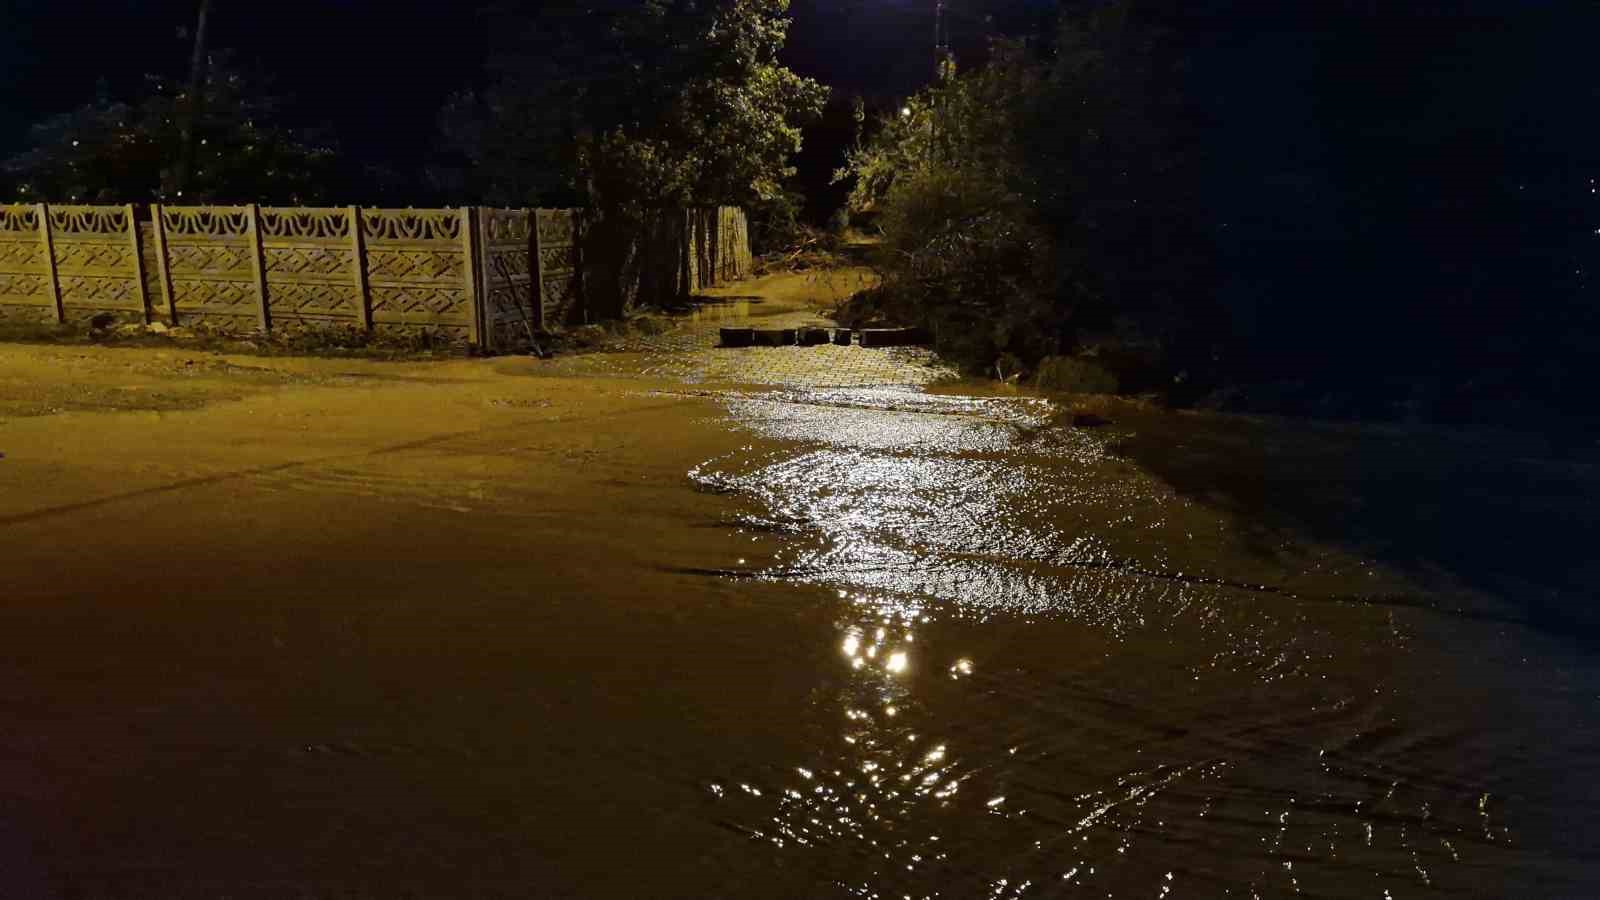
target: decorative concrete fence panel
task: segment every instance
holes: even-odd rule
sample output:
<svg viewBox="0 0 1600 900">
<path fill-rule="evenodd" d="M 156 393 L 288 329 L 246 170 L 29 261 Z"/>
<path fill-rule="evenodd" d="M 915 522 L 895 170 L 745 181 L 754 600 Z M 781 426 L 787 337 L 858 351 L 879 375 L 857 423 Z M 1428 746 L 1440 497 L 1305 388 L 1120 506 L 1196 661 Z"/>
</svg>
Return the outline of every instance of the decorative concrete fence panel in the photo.
<svg viewBox="0 0 1600 900">
<path fill-rule="evenodd" d="M 688 285 L 691 291 L 701 289 L 712 284 L 715 270 L 715 242 L 713 234 L 715 223 L 706 209 L 691 209 L 684 212 L 688 251 L 687 266 Z"/>
<path fill-rule="evenodd" d="M 718 231 L 719 246 L 717 253 L 718 266 L 717 281 L 723 282 L 741 279 L 750 276 L 753 270 L 753 257 L 750 246 L 747 219 L 743 209 L 736 207 L 720 207 L 718 211 L 719 220 Z"/>
<path fill-rule="evenodd" d="M 362 221 L 374 325 L 437 329 L 460 339 L 479 344 L 474 232 L 470 209 L 454 210 L 362 210 Z"/>
<path fill-rule="evenodd" d="M 271 326 L 266 313 L 256 209 L 250 206 L 175 207 L 153 206 L 160 263 L 164 268 L 163 282 L 170 320 L 183 324 L 199 322 L 226 328 L 248 327 L 252 322 L 263 329 Z"/>
<path fill-rule="evenodd" d="M 47 208 L 48 234 L 52 255 L 54 280 L 63 321 L 80 321 L 108 314 L 125 321 L 146 322 L 148 309 L 135 213 L 133 207 L 81 206 L 51 206 Z"/>
<path fill-rule="evenodd" d="M 543 326 L 542 307 L 534 300 L 535 268 L 533 231 L 536 212 L 528 209 L 481 209 L 479 213 L 482 282 L 484 286 L 484 307 L 487 342 L 492 346 L 512 345 Z"/>
<path fill-rule="evenodd" d="M 127 206 L 10 206 L 0 206 L 0 319 L 15 318 L 43 322 L 76 321 L 109 314 L 116 318 L 145 321 L 148 307 L 147 283 L 134 208 Z"/>
<path fill-rule="evenodd" d="M 42 227 L 43 217 L 41 207 L 32 205 L 0 205 L 0 319 L 23 319 L 41 321 L 55 318 L 56 312 L 52 299 L 51 274 Z"/>
<path fill-rule="evenodd" d="M 687 269 L 690 290 L 697 290 L 746 277 L 752 272 L 753 264 L 748 239 L 747 224 L 743 210 L 736 207 L 694 208 L 685 212 L 688 250 Z"/>
<path fill-rule="evenodd" d="M 583 228 L 582 211 L 577 209 L 540 209 L 535 211 L 537 221 L 535 250 L 538 268 L 540 307 L 543 321 L 558 325 L 567 322 L 581 302 L 580 259 L 579 251 Z"/>
<path fill-rule="evenodd" d="M 42 322 L 163 321 L 171 325 L 207 324 L 229 329 L 266 331 L 289 324 L 347 326 L 362 329 L 430 329 L 482 347 L 511 346 L 546 328 L 611 309 L 585 294 L 584 261 L 602 238 L 581 209 L 363 209 L 355 207 L 167 206 L 56 206 L 0 204 L 0 317 Z M 625 246 L 624 260 L 669 262 L 677 275 L 617 268 L 628 297 L 683 292 L 749 274 L 749 252 L 742 210 L 723 208 L 665 212 L 647 236 L 618 232 L 609 239 Z"/>
<path fill-rule="evenodd" d="M 359 222 L 360 212 L 355 208 L 285 208 L 261 207 L 258 214 L 268 324 L 291 321 L 319 324 L 347 323 L 369 328 L 373 320 Z"/>
</svg>

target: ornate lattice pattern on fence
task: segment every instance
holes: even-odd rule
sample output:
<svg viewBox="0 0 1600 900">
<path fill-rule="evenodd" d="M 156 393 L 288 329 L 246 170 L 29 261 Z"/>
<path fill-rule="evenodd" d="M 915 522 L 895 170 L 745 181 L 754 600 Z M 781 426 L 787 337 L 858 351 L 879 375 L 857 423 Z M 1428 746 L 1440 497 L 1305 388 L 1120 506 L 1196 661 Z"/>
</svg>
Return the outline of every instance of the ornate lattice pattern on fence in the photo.
<svg viewBox="0 0 1600 900">
<path fill-rule="evenodd" d="M 531 331 L 568 322 L 582 302 L 584 246 L 595 240 L 580 209 L 383 209 L 234 206 L 198 207 L 152 206 L 147 213 L 130 206 L 0 205 L 0 317 L 42 321 L 165 321 L 172 325 L 213 324 L 236 329 L 267 329 L 286 324 L 348 324 L 360 328 L 434 328 L 456 339 L 489 346 L 519 343 Z M 687 261 L 689 278 L 684 284 L 682 262 L 674 263 L 678 275 L 650 289 L 692 289 L 749 273 L 749 253 L 742 210 L 723 208 L 663 214 L 668 227 L 632 240 L 627 259 L 642 258 L 639 242 L 651 245 L 647 257 Z"/>
<path fill-rule="evenodd" d="M 533 211 L 525 209 L 482 209 L 480 215 L 486 326 L 495 345 L 512 345 L 529 336 L 529 332 L 543 327 L 542 310 L 533 300 Z"/>
<path fill-rule="evenodd" d="M 354 214 L 350 208 L 261 208 L 258 216 L 269 320 L 277 323 L 291 318 L 310 322 L 363 321 L 361 260 L 353 232 Z"/>
<path fill-rule="evenodd" d="M 470 234 L 468 210 L 367 209 L 361 211 L 373 323 L 379 325 L 434 328 L 464 339 L 475 339 L 473 268 L 467 245 Z"/>
<path fill-rule="evenodd" d="M 106 317 L 142 321 L 147 315 L 147 289 L 134 209 L 128 206 L 11 206 L 0 206 L 0 317 L 59 322 Z"/>
<path fill-rule="evenodd" d="M 39 207 L 19 205 L 0 206 L 0 319 L 17 318 L 40 320 L 54 317 L 55 313 L 49 285 L 50 267 L 46 260 Z"/>
<path fill-rule="evenodd" d="M 182 323 L 199 321 L 226 327 L 245 327 L 260 320 L 260 312 L 255 239 L 250 207 L 164 207 L 157 207 L 164 244 L 172 307 L 179 309 Z"/>
<path fill-rule="evenodd" d="M 47 209 L 56 277 L 65 319 L 74 320 L 92 318 L 107 313 L 126 321 L 144 321 L 147 303 L 136 236 L 136 220 L 132 207 L 76 206 L 52 206 Z"/>
<path fill-rule="evenodd" d="M 579 267 L 578 250 L 582 224 L 581 211 L 576 209 L 539 209 L 537 213 L 538 243 L 538 270 L 540 281 L 540 298 L 545 322 L 564 323 L 571 317 L 572 311 L 579 301 Z"/>
</svg>

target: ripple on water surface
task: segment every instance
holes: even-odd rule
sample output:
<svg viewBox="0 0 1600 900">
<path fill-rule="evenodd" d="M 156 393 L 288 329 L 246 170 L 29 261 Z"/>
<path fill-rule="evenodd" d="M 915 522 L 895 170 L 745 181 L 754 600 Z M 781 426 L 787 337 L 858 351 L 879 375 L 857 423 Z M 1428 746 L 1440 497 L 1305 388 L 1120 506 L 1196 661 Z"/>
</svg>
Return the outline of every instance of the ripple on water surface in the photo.
<svg viewBox="0 0 1600 900">
<path fill-rule="evenodd" d="M 827 585 L 839 601 L 835 651 L 805 716 L 822 738 L 804 758 L 753 762 L 707 776 L 714 816 L 782 854 L 804 854 L 804 866 L 844 893 L 862 896 L 1056 896 L 1083 889 L 1100 896 L 1347 896 L 1480 895 L 1485 870 L 1510 884 L 1566 889 L 1572 862 L 1518 851 L 1503 787 L 1537 765 L 1478 711 L 1410 690 L 1419 679 L 1405 626 L 1380 599 L 1415 589 L 1359 559 L 1294 541 L 1268 543 L 1108 452 L 1106 435 L 1051 426 L 1051 409 L 1041 401 L 932 396 L 896 390 L 825 390 L 726 395 L 732 421 L 779 444 L 707 461 L 690 474 L 697 484 L 749 500 L 744 527 L 794 535 L 764 576 Z"/>
</svg>

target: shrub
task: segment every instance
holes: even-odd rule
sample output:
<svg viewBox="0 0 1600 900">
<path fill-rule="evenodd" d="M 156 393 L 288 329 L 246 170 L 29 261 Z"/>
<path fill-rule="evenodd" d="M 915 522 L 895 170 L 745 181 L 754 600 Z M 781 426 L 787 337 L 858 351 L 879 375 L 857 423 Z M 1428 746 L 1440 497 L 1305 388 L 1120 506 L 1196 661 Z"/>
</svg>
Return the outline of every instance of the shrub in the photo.
<svg viewBox="0 0 1600 900">
<path fill-rule="evenodd" d="M 1010 354 L 1026 364 L 1084 349 L 1083 336 L 1124 322 L 1122 344 L 1139 351 L 1097 365 L 1114 372 L 1121 366 L 1140 387 L 1161 385 L 1169 361 L 1205 355 L 1188 347 L 1205 345 L 1210 248 L 1191 133 L 1181 92 L 1181 62 L 1166 44 L 1164 32 L 1132 0 L 1120 0 L 1062 15 L 1053 43 L 997 42 L 984 66 L 959 74 L 951 61 L 941 66 L 939 81 L 879 123 L 876 134 L 852 152 L 835 178 L 852 181 L 851 211 L 876 216 L 884 235 L 884 306 L 930 329 L 941 352 L 971 371 L 989 372 L 1000 355 Z"/>
<path fill-rule="evenodd" d="M 1113 394 L 1119 390 L 1118 379 L 1112 373 L 1092 362 L 1077 358 L 1061 356 L 1049 356 L 1039 362 L 1034 384 L 1041 390 L 1076 393 Z"/>
<path fill-rule="evenodd" d="M 885 277 L 879 304 L 891 316 L 927 327 L 941 353 L 971 371 L 988 371 L 1001 353 L 1010 353 L 1026 361 L 1060 350 L 1061 322 L 1049 285 L 1051 250 L 1047 237 L 1030 222 L 1024 203 L 985 174 L 947 169 L 930 169 L 898 177 L 884 204 L 885 241 L 882 265 Z"/>
<path fill-rule="evenodd" d="M 799 219 L 805 197 L 793 191 L 785 191 L 750 205 L 748 224 L 752 253 L 757 256 L 791 249 L 803 240 L 808 230 Z"/>
<path fill-rule="evenodd" d="M 330 323 L 295 323 L 275 325 L 271 338 L 271 343 L 292 351 L 313 353 L 330 350 L 345 350 L 366 348 L 372 340 L 363 329 L 350 324 Z"/>
</svg>

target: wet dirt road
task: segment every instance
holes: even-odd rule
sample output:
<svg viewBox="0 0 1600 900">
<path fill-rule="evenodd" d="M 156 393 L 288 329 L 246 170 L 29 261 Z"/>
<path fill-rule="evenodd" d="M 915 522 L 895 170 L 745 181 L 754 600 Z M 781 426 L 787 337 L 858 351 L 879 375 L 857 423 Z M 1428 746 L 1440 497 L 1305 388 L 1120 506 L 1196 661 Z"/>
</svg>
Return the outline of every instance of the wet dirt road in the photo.
<svg viewBox="0 0 1600 900">
<path fill-rule="evenodd" d="M 1189 897 L 1587 897 L 1600 885 L 1591 855 L 1600 767 L 1600 664 L 1583 636 L 1529 619 L 1517 595 L 1361 548 L 1185 487 L 1175 462 L 1218 423 L 1130 411 L 1108 429 L 1070 429 L 1044 400 L 921 388 L 931 370 L 916 354 L 860 362 L 879 382 L 761 350 L 702 365 L 662 356 L 721 351 L 641 346 L 601 358 L 384 365 L 310 360 L 185 360 L 147 352 L 0 347 L 0 532 L 6 585 L 0 613 L 0 896 Z M 24 404 L 35 379 L 66 372 L 46 410 Z M 1530 592 L 1562 587 L 1531 573 Z"/>
</svg>

